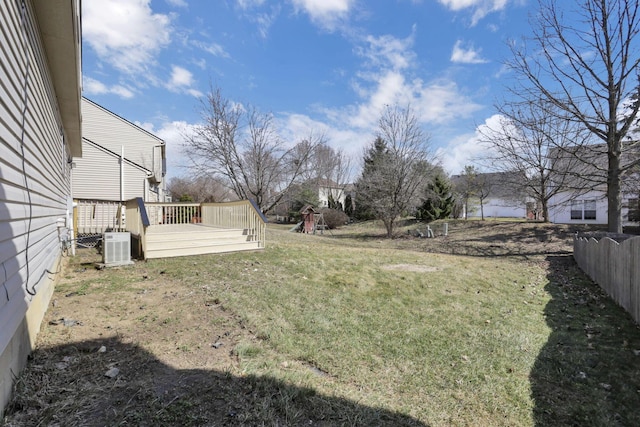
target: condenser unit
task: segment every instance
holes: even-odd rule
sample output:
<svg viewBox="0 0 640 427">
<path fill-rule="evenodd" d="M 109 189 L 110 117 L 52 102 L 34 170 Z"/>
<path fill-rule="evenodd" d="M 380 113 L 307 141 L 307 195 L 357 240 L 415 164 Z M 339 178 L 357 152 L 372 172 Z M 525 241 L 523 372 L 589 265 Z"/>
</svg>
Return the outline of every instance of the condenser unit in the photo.
<svg viewBox="0 0 640 427">
<path fill-rule="evenodd" d="M 131 257 L 130 232 L 106 232 L 103 236 L 103 262 L 106 266 L 125 265 L 132 264 Z"/>
</svg>

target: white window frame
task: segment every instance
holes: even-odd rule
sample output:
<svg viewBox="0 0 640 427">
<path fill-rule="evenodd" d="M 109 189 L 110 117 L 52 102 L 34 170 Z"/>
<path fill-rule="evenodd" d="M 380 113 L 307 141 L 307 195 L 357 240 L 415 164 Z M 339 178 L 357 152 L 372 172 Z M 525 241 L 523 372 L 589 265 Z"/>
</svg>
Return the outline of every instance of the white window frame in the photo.
<svg viewBox="0 0 640 427">
<path fill-rule="evenodd" d="M 570 219 L 577 221 L 593 221 L 597 219 L 597 203 L 595 199 L 588 199 L 586 200 L 572 200 L 570 208 Z"/>
</svg>

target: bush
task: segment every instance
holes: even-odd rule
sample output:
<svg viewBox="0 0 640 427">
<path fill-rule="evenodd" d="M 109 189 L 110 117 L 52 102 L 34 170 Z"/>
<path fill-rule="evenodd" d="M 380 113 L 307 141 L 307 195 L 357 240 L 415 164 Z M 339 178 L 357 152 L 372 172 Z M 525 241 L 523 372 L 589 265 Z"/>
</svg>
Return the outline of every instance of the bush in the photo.
<svg viewBox="0 0 640 427">
<path fill-rule="evenodd" d="M 340 211 L 342 210 L 325 208 L 321 210 L 325 223 L 329 229 L 334 229 L 340 226 L 345 224 L 349 222 L 349 218 L 344 212 Z"/>
</svg>

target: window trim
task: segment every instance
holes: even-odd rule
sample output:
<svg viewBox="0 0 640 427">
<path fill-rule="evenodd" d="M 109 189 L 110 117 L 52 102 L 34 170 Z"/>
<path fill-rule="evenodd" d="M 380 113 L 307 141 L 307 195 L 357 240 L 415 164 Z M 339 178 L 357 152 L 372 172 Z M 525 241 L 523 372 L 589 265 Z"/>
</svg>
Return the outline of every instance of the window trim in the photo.
<svg viewBox="0 0 640 427">
<path fill-rule="evenodd" d="M 596 199 L 583 199 L 581 200 L 572 200 L 570 208 L 570 220 L 575 221 L 593 221 L 597 220 L 597 203 Z"/>
</svg>

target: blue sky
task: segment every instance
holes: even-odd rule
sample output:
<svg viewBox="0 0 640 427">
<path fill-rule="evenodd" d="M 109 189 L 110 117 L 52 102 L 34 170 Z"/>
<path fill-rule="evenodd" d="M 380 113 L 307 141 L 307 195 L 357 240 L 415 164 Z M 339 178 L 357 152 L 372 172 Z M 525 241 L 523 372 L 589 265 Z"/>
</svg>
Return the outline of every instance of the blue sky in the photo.
<svg viewBox="0 0 640 427">
<path fill-rule="evenodd" d="M 430 138 L 432 147 L 449 173 L 459 173 L 481 148 L 477 141 L 476 127 L 495 119 L 494 102 L 506 96 L 509 73 L 503 62 L 511 58 L 507 42 L 529 35 L 528 17 L 536 8 L 535 0 L 248 0 L 83 0 L 83 95 L 167 141 L 169 177 L 185 175 L 182 135 L 199 122 L 198 99 L 214 84 L 230 99 L 273 113 L 281 136 L 293 144 L 311 132 L 324 134 L 329 144 L 352 156 L 357 171 L 364 147 L 373 141 L 379 112 L 387 104 L 411 105 Z"/>
</svg>

